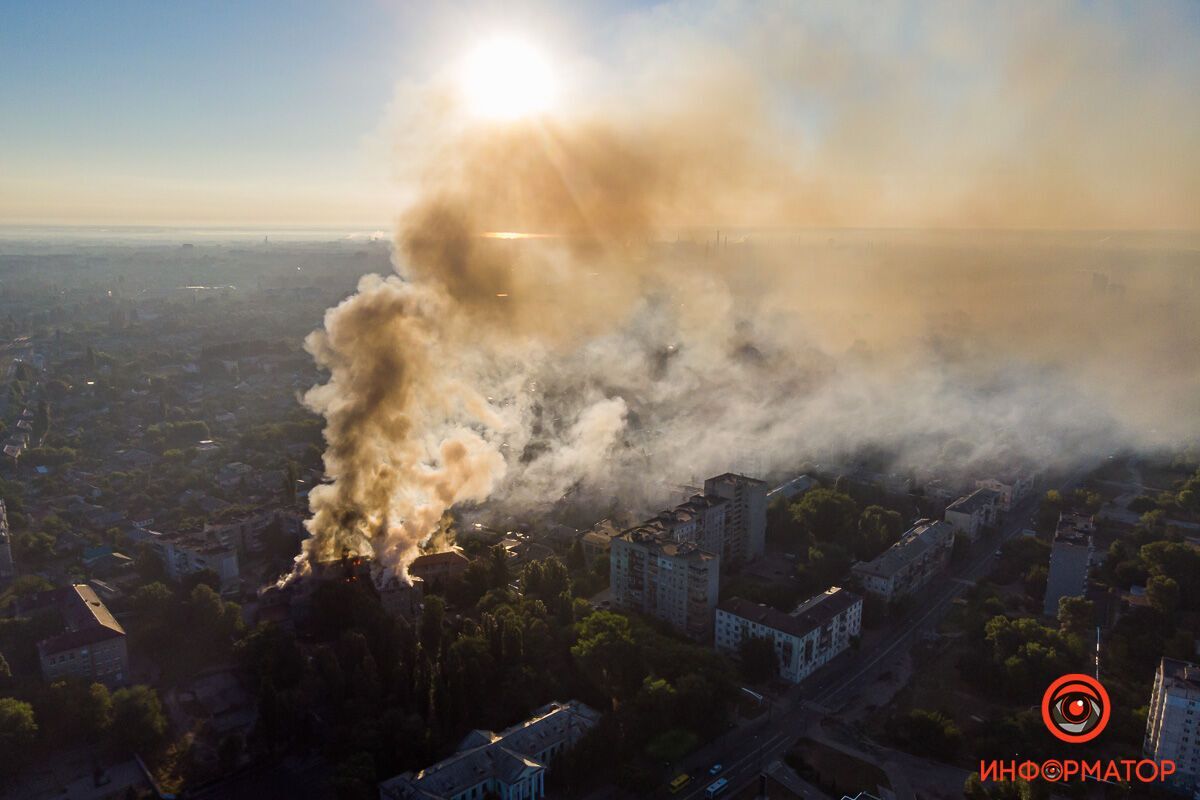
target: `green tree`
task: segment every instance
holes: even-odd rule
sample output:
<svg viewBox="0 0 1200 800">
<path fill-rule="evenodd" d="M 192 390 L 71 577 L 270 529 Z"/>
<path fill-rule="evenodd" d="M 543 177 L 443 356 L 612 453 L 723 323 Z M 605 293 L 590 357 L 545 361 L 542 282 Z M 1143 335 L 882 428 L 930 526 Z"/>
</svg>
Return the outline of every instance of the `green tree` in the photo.
<svg viewBox="0 0 1200 800">
<path fill-rule="evenodd" d="M 1151 606 L 1165 616 L 1169 616 L 1175 612 L 1179 605 L 1180 591 L 1178 582 L 1171 578 L 1160 575 L 1154 575 L 1148 581 L 1146 587 L 1146 594 Z"/>
<path fill-rule="evenodd" d="M 572 544 L 568 552 L 567 559 L 567 566 L 572 572 L 581 570 L 586 567 L 586 556 L 581 539 L 576 539 Z"/>
<path fill-rule="evenodd" d="M 38 731 L 33 708 L 30 704 L 10 697 L 0 698 L 0 766 L 4 767 L 3 773 L 11 774 L 26 761 L 34 744 Z"/>
<path fill-rule="evenodd" d="M 444 601 L 435 595 L 426 598 L 420 619 L 420 631 L 419 636 L 422 647 L 431 659 L 436 659 L 440 650 L 445 609 Z"/>
<path fill-rule="evenodd" d="M 501 545 L 496 545 L 491 548 L 490 563 L 490 588 L 505 588 L 511 583 L 511 576 L 509 566 L 509 558 L 507 550 Z"/>
<path fill-rule="evenodd" d="M 1060 516 L 1064 508 L 1064 499 L 1058 490 L 1051 489 L 1046 492 L 1037 512 L 1036 523 L 1038 531 L 1045 536 L 1051 535 L 1055 530 Z"/>
<path fill-rule="evenodd" d="M 945 761 L 953 761 L 957 755 L 962 743 L 962 734 L 952 720 L 940 712 L 917 708 L 893 721 L 891 727 L 892 734 L 916 754 L 933 757 Z"/>
<path fill-rule="evenodd" d="M 526 595 L 549 603 L 564 593 L 569 593 L 571 584 L 567 569 L 563 563 L 556 557 L 551 557 L 543 561 L 535 561 L 528 564 L 525 569 L 522 579 L 523 588 Z"/>
<path fill-rule="evenodd" d="M 1057 618 L 1060 629 L 1064 634 L 1084 637 L 1095 627 L 1095 608 L 1093 602 L 1082 597 L 1065 596 L 1060 598 L 1058 607 Z"/>
<path fill-rule="evenodd" d="M 860 559 L 869 560 L 885 550 L 898 540 L 903 531 L 903 520 L 898 512 L 876 505 L 871 505 L 864 509 L 859 518 L 858 525 L 860 537 L 860 543 L 856 553 Z"/>
<path fill-rule="evenodd" d="M 138 685 L 118 690 L 112 696 L 113 711 L 110 736 L 114 745 L 122 751 L 142 754 L 156 750 L 163 742 L 167 732 L 168 723 L 157 692 L 149 686 Z"/>
<path fill-rule="evenodd" d="M 646 674 L 639 649 L 635 644 L 628 619 L 621 615 L 605 611 L 597 611 L 578 624 L 578 638 L 571 651 L 583 672 L 611 699 L 614 709 L 622 700 L 634 695 Z"/>
<path fill-rule="evenodd" d="M 857 527 L 858 515 L 857 505 L 851 497 L 841 492 L 819 487 L 808 492 L 797 502 L 791 506 L 792 517 L 804 533 L 813 540 L 829 542 L 847 539 L 853 535 Z"/>
<path fill-rule="evenodd" d="M 1048 579 L 1048 568 L 1040 564 L 1035 564 L 1028 569 L 1023 579 L 1023 585 L 1027 595 L 1041 605 L 1046 590 Z"/>
<path fill-rule="evenodd" d="M 235 649 L 242 666 L 260 679 L 269 678 L 274 684 L 288 690 L 299 683 L 304 671 L 304 657 L 298 645 L 294 634 L 277 625 L 262 623 L 238 642 Z"/>
</svg>

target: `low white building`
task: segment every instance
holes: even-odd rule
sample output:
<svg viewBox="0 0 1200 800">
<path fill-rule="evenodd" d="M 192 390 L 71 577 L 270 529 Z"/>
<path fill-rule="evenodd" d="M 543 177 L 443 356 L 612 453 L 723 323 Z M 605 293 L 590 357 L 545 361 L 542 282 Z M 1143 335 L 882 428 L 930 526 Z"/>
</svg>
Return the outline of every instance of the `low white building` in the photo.
<svg viewBox="0 0 1200 800">
<path fill-rule="evenodd" d="M 379 784 L 380 800 L 483 800 L 488 797 L 503 800 L 538 800 L 545 797 L 544 774 L 557 756 L 577 743 L 599 721 L 600 713 L 577 701 L 566 703 L 553 703 L 536 710 L 531 718 L 497 734 L 490 731 L 474 730 L 465 737 L 454 755 L 416 773 L 410 772 L 395 776 Z"/>
<path fill-rule="evenodd" d="M 1170 779 L 1173 788 L 1186 792 L 1192 792 L 1200 788 L 1200 665 L 1163 657 L 1157 670 L 1149 704 L 1143 748 L 1145 756 L 1159 761 L 1172 760 L 1176 765 L 1176 772 Z"/>
<path fill-rule="evenodd" d="M 868 562 L 857 562 L 852 568 L 852 573 L 864 590 L 876 595 L 888 603 L 898 600 L 918 590 L 927 584 L 948 565 L 953 547 L 955 529 L 949 522 L 921 519 L 886 551 Z"/>
<path fill-rule="evenodd" d="M 978 537 L 985 527 L 995 525 L 998 519 L 1000 495 L 994 489 L 980 488 L 968 495 L 960 498 L 946 508 L 944 519 L 954 527 L 956 531 L 963 534 L 973 541 Z"/>
<path fill-rule="evenodd" d="M 849 647 L 852 640 L 861 633 L 862 599 L 848 591 L 835 586 L 825 592 L 807 600 L 790 613 L 738 598 L 722 601 L 717 607 L 715 619 L 715 646 L 720 651 L 736 655 L 746 638 L 759 637 L 770 639 L 774 643 L 780 677 L 794 683 L 800 682 Z"/>
</svg>

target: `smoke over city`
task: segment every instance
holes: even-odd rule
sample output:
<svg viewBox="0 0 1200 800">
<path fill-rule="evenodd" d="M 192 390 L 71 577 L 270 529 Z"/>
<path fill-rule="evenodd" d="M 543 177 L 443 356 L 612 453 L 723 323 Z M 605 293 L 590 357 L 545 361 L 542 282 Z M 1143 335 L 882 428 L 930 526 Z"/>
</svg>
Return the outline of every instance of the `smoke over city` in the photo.
<svg viewBox="0 0 1200 800">
<path fill-rule="evenodd" d="M 886 34 L 860 20 L 828 20 L 807 29 L 782 8 L 749 24 L 711 12 L 677 33 L 665 12 L 629 23 L 630 67 L 613 68 L 620 85 L 539 117 L 505 122 L 469 120 L 438 81 L 401 95 L 401 172 L 417 192 L 396 231 L 395 276 L 368 276 L 308 340 L 309 351 L 330 376 L 304 400 L 327 419 L 326 484 L 313 489 L 305 559 L 327 560 L 347 549 L 373 555 L 399 576 L 450 508 L 479 503 L 530 518 L 570 504 L 638 510 L 663 502 L 668 487 L 728 468 L 779 475 L 806 461 L 841 462 L 867 451 L 885 454 L 893 469 L 925 478 L 1028 462 L 1041 468 L 1070 467 L 1122 450 L 1194 439 L 1200 414 L 1198 242 L 1185 234 L 1108 234 L 1108 228 L 1196 228 L 1200 221 L 1200 170 L 1194 145 L 1200 132 L 1196 83 L 1158 75 L 1153 93 L 1136 85 L 1171 59 L 1196 59 L 1172 39 L 1171 19 L 1152 17 L 1122 29 L 1114 12 L 1025 11 L 996 21 L 1000 72 L 981 76 L 949 15 L 937 52 L 895 75 L 873 57 Z M 1122 69 L 1120 82 L 1096 65 L 1124 61 L 1153 33 L 1163 56 Z M 820 229 L 873 227 L 954 228 L 951 232 Z M 991 87 L 956 104 L 962 82 Z M 873 98 L 853 106 L 829 104 L 834 96 Z M 1042 228 L 1029 234 L 973 229 Z"/>
</svg>

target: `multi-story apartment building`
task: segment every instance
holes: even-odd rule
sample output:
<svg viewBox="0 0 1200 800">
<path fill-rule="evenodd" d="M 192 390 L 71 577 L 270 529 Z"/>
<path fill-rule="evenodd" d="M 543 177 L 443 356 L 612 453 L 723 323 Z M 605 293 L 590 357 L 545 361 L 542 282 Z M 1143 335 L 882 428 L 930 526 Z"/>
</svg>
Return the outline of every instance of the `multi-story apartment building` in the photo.
<svg viewBox="0 0 1200 800">
<path fill-rule="evenodd" d="M 0 500 L 0 586 L 4 585 L 15 577 L 15 563 L 13 559 L 11 547 L 11 537 L 4 500 Z"/>
<path fill-rule="evenodd" d="M 852 574 L 856 577 L 863 589 L 890 603 L 900 599 L 920 589 L 948 565 L 953 547 L 955 529 L 949 522 L 923 519 L 903 534 L 900 539 L 887 550 L 869 562 L 857 562 L 852 568 Z"/>
<path fill-rule="evenodd" d="M 600 719 L 598 712 L 577 701 L 566 703 L 553 703 L 536 710 L 531 718 L 499 733 L 476 729 L 466 736 L 455 754 L 416 773 L 407 772 L 379 783 L 380 800 L 483 800 L 488 797 L 506 800 L 539 800 L 545 796 L 545 774 L 557 756 L 574 746 Z"/>
<path fill-rule="evenodd" d="M 237 592 L 240 588 L 240 577 L 237 544 L 231 541 L 227 543 L 214 531 L 177 532 L 166 534 L 155 531 L 141 529 L 128 535 L 134 543 L 146 542 L 152 545 L 162 562 L 169 579 L 179 581 L 188 575 L 206 570 L 210 570 L 217 575 L 221 592 L 227 594 Z"/>
<path fill-rule="evenodd" d="M 656 519 L 624 532 L 612 541 L 610 556 L 610 582 L 614 605 L 620 609 L 639 612 L 665 620 L 678 630 L 693 638 L 704 639 L 710 635 L 718 596 L 720 556 L 706 551 L 693 542 L 675 540 L 666 526 Z"/>
<path fill-rule="evenodd" d="M 998 520 L 1000 495 L 994 489 L 980 488 L 968 495 L 960 498 L 946 508 L 944 519 L 958 531 L 973 541 L 977 538 L 984 528 L 995 524 Z"/>
<path fill-rule="evenodd" d="M 728 473 L 705 480 L 704 495 L 720 497 L 728 501 L 730 505 L 725 515 L 725 533 L 721 555 L 724 562 L 731 566 L 762 556 L 765 546 L 767 495 L 768 486 L 764 481 L 732 473 Z"/>
<path fill-rule="evenodd" d="M 241 558 L 262 552 L 267 545 L 263 535 L 276 524 L 293 528 L 294 524 L 287 516 L 285 512 L 277 510 L 257 510 L 215 523 L 205 523 L 204 533 L 210 537 L 214 537 L 224 544 L 234 548 Z"/>
<path fill-rule="evenodd" d="M 1059 519 L 1051 549 L 1044 603 L 1044 615 L 1051 617 L 1057 617 L 1060 599 L 1067 597 L 1080 597 L 1086 593 L 1089 572 L 1093 553 L 1093 535 L 1095 531 L 1094 521 L 1091 517 L 1072 513 L 1062 513 Z"/>
<path fill-rule="evenodd" d="M 976 480 L 976 488 L 986 488 L 996 491 L 999 496 L 999 507 L 1001 511 L 1008 512 L 1032 492 L 1036 481 L 1035 473 L 1013 470 L 994 477 Z"/>
<path fill-rule="evenodd" d="M 1169 779 L 1176 790 L 1191 793 L 1200 788 L 1200 665 L 1163 657 L 1158 667 L 1148 709 L 1146 730 L 1143 746 L 1145 755 L 1158 761 L 1171 760 L 1176 764 L 1176 773 Z"/>
<path fill-rule="evenodd" d="M 671 510 L 663 512 L 643 525 L 657 525 L 675 541 L 695 544 L 704 551 L 724 556 L 724 551 L 729 528 L 727 522 L 730 503 L 722 498 L 708 494 L 694 494 L 690 499 Z"/>
<path fill-rule="evenodd" d="M 807 600 L 789 613 L 738 598 L 722 601 L 717 608 L 715 618 L 715 645 L 718 650 L 729 653 L 737 653 L 743 641 L 750 637 L 764 637 L 773 642 L 778 660 L 778 673 L 783 679 L 797 683 L 847 649 L 861 631 L 862 598 L 837 586 Z"/>
<path fill-rule="evenodd" d="M 91 588 L 84 583 L 45 592 L 44 605 L 56 607 L 63 618 L 65 629 L 62 633 L 40 641 L 37 646 L 42 673 L 47 682 L 73 677 L 99 682 L 113 687 L 127 682 L 129 671 L 125 630 Z"/>
</svg>

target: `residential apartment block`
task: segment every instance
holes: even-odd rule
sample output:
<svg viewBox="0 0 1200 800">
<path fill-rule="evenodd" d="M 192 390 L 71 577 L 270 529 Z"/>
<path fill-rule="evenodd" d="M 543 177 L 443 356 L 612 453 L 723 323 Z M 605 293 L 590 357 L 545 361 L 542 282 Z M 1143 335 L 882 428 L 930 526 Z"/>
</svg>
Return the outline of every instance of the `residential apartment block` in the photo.
<svg viewBox="0 0 1200 800">
<path fill-rule="evenodd" d="M 832 588 L 807 600 L 789 613 L 738 598 L 722 601 L 717 608 L 715 618 L 715 647 L 722 652 L 736 654 L 745 638 L 766 637 L 774 643 L 780 677 L 797 684 L 849 647 L 852 640 L 861 633 L 862 598 L 837 586 Z"/>
<path fill-rule="evenodd" d="M 1156 760 L 1174 760 L 1177 772 L 1170 778 L 1174 789 L 1192 793 L 1200 787 L 1200 665 L 1163 657 L 1158 667 L 1149 704 L 1143 749 L 1146 756 Z"/>
<path fill-rule="evenodd" d="M 199 531 L 167 533 L 140 529 L 128 535 L 134 543 L 149 542 L 161 560 L 168 577 L 174 581 L 179 581 L 188 575 L 205 570 L 210 570 L 217 575 L 222 594 L 235 593 L 240 589 L 240 576 L 237 543 L 223 541 L 217 531 Z"/>
<path fill-rule="evenodd" d="M 890 603 L 900 599 L 922 588 L 948 565 L 953 548 L 955 529 L 949 522 L 923 519 L 903 534 L 900 539 L 887 550 L 869 562 L 857 562 L 852 568 L 852 573 L 858 580 L 863 589 Z"/>
<path fill-rule="evenodd" d="M 129 674 L 128 657 L 125 631 L 89 585 L 77 584 L 43 593 L 37 602 L 47 608 L 56 607 L 64 621 L 65 629 L 62 633 L 40 641 L 37 647 L 43 677 L 48 682 L 74 677 L 115 686 L 125 683 Z"/>
<path fill-rule="evenodd" d="M 544 783 L 546 771 L 557 756 L 577 743 L 600 719 L 598 712 L 577 701 L 566 703 L 553 703 L 535 711 L 531 718 L 497 734 L 490 731 L 476 730 L 466 736 L 454 755 L 417 773 L 407 772 L 382 782 L 379 786 L 381 800 L 483 800 L 488 797 L 503 800 L 538 800 L 545 797 Z"/>
<path fill-rule="evenodd" d="M 1060 515 L 1051 549 L 1044 603 L 1044 615 L 1051 617 L 1057 616 L 1060 599 L 1064 597 L 1080 597 L 1086 593 L 1088 578 L 1093 552 L 1093 536 L 1095 529 L 1093 519 L 1085 515 L 1066 513 Z"/>
<path fill-rule="evenodd" d="M 710 635 L 718 596 L 720 556 L 704 550 L 691 541 L 676 541 L 660 522 L 653 520 L 613 539 L 610 555 L 610 583 L 614 606 L 622 610 L 639 612 L 665 620 L 675 628 L 693 638 L 704 639 Z"/>
<path fill-rule="evenodd" d="M 985 527 L 995 525 L 998 519 L 1000 510 L 1000 493 L 993 489 L 980 488 L 968 495 L 960 498 L 946 508 L 944 519 L 954 527 L 956 531 L 963 534 L 973 541 L 978 537 Z"/>
<path fill-rule="evenodd" d="M 765 545 L 766 515 L 768 486 L 764 481 L 732 473 L 726 473 L 706 480 L 704 486 L 704 496 L 715 496 L 728 501 L 729 507 L 725 514 L 725 530 L 721 555 L 726 564 L 734 565 L 763 556 Z"/>
<path fill-rule="evenodd" d="M 1036 475 L 1031 472 L 1024 472 L 1017 469 L 994 477 L 976 480 L 976 488 L 986 488 L 997 492 L 999 496 L 999 509 L 1005 512 L 1009 511 L 1031 493 L 1036 481 Z"/>
</svg>

